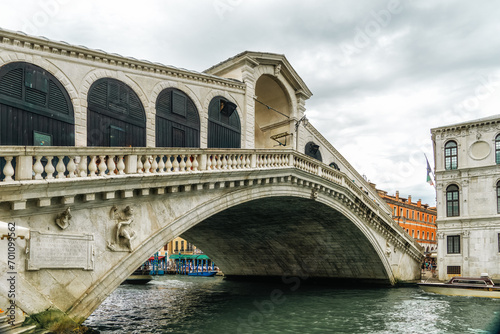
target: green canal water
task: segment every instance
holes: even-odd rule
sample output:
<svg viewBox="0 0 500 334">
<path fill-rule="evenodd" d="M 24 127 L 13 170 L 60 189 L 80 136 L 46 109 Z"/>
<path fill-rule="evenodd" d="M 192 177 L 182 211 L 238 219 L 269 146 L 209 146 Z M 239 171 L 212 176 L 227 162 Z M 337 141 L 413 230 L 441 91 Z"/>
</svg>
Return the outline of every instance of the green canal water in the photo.
<svg viewBox="0 0 500 334">
<path fill-rule="evenodd" d="M 122 285 L 108 297 L 98 309 L 83 324 L 102 333 L 165 333 L 188 334 L 231 333 L 346 333 L 447 333 L 499 333 L 494 328 L 500 317 L 500 300 L 483 298 L 451 297 L 423 293 L 417 286 L 351 289 L 324 286 L 308 286 L 298 279 L 281 284 L 230 281 L 217 277 L 209 278 L 177 276 L 162 276 L 146 285 Z"/>
</svg>

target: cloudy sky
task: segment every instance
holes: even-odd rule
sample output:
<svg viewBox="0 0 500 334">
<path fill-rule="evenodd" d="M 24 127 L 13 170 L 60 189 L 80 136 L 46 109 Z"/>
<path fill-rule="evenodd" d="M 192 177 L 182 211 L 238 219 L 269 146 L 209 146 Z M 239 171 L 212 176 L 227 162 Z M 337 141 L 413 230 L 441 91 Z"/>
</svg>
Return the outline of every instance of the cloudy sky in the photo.
<svg viewBox="0 0 500 334">
<path fill-rule="evenodd" d="M 170 0 L 116 1 L 24 0 L 19 2 L 1 0 L 0 27 L 73 44 L 198 71 L 202 71 L 219 62 L 246 50 L 283 53 L 314 94 L 307 102 L 307 116 L 314 125 L 349 161 L 363 176 L 391 194 L 398 190 L 402 196 L 410 195 L 434 206 L 435 196 L 433 187 L 426 183 L 425 153 L 433 166 L 433 156 L 430 132 L 431 128 L 498 114 L 500 103 L 500 24 L 500 3 L 495 1 L 409 0 L 306 0 L 204 0 L 176 1 Z"/>
</svg>

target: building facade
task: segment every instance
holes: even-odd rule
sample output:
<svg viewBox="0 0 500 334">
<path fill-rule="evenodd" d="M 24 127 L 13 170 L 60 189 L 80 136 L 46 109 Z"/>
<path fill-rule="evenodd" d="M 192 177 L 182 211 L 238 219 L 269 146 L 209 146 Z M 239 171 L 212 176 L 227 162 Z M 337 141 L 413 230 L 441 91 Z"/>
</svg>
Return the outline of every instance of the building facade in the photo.
<svg viewBox="0 0 500 334">
<path fill-rule="evenodd" d="M 439 279 L 443 280 L 453 276 L 478 276 L 482 273 L 488 273 L 492 278 L 500 279 L 500 114 L 490 117 L 432 129 L 431 133 L 434 147 L 435 173 L 437 188 L 438 263 Z"/>
<path fill-rule="evenodd" d="M 436 207 L 431 207 L 427 204 L 422 204 L 421 199 L 413 203 L 411 195 L 406 198 L 399 196 L 399 191 L 396 191 L 395 196 L 390 195 L 385 191 L 376 189 L 381 198 L 385 200 L 392 210 L 392 216 L 395 221 L 424 248 L 424 251 L 427 256 L 433 257 L 433 255 L 437 250 L 437 237 L 436 233 L 437 229 L 436 220 L 437 215 L 436 211 Z"/>
</svg>

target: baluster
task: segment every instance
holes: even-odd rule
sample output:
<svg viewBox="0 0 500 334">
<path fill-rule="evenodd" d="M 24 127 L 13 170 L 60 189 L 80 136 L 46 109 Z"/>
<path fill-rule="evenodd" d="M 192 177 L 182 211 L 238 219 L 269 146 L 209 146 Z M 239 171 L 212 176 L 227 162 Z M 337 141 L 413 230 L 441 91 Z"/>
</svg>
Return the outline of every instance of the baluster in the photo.
<svg viewBox="0 0 500 334">
<path fill-rule="evenodd" d="M 125 164 L 123 158 L 125 156 L 121 155 L 119 156 L 118 157 L 118 161 L 117 165 L 118 175 L 123 175 L 125 174 L 124 169 L 125 171 Z"/>
<path fill-rule="evenodd" d="M 64 159 L 64 156 L 57 156 L 58 160 L 58 162 L 56 166 L 57 174 L 57 176 L 56 177 L 60 179 L 63 178 L 65 178 L 65 176 L 64 174 L 66 170 L 63 159 Z"/>
<path fill-rule="evenodd" d="M 272 154 L 270 157 L 270 163 L 271 167 L 274 167 L 272 168 L 276 167 L 276 163 L 275 154 Z"/>
<path fill-rule="evenodd" d="M 104 155 L 99 156 L 99 158 L 100 161 L 98 166 L 99 172 L 99 176 L 105 176 L 105 174 L 107 167 L 105 160 L 106 160 L 106 156 Z"/>
<path fill-rule="evenodd" d="M 198 155 L 193 155 L 193 162 L 192 164 L 193 168 L 192 166 L 193 171 L 198 171 L 199 164 L 198 161 Z"/>
<path fill-rule="evenodd" d="M 192 160 L 191 162 L 192 156 L 190 155 L 188 155 L 186 161 L 186 170 L 187 172 L 191 172 L 192 171 L 192 167 L 193 165 Z"/>
<path fill-rule="evenodd" d="M 208 170 L 209 171 L 213 169 L 213 160 L 211 159 L 215 159 L 214 155 L 207 155 L 207 161 L 206 170 Z"/>
<path fill-rule="evenodd" d="M 53 174 L 55 171 L 55 169 L 52 163 L 53 156 L 47 156 L 47 163 L 45 167 L 45 171 L 47 175 L 46 174 L 46 179 L 54 179 Z"/>
<path fill-rule="evenodd" d="M 166 167 L 166 172 L 168 173 L 172 171 L 172 168 L 171 155 L 167 154 Z"/>
<path fill-rule="evenodd" d="M 172 165 L 173 167 L 173 172 L 178 172 L 179 170 L 179 165 L 178 156 L 176 155 L 174 155 L 174 160 Z"/>
<path fill-rule="evenodd" d="M 239 154 L 235 154 L 234 156 L 233 154 L 233 169 L 239 169 L 241 162 L 240 156 Z"/>
<path fill-rule="evenodd" d="M 251 167 L 251 162 L 250 155 L 248 154 L 246 155 L 245 156 L 245 162 L 244 166 L 246 170 L 247 169 Z"/>
<path fill-rule="evenodd" d="M 163 158 L 165 157 L 162 155 L 159 156 L 159 161 L 158 165 L 159 173 L 165 173 L 165 164 Z"/>
<path fill-rule="evenodd" d="M 186 170 L 186 168 L 185 155 L 183 154 L 182 153 L 179 165 L 179 168 L 180 172 L 185 172 Z"/>
<path fill-rule="evenodd" d="M 3 170 L 4 176 L 5 174 L 4 182 L 10 182 L 14 181 L 13 177 L 12 177 L 14 174 L 14 169 L 11 162 L 13 159 L 13 157 L 5 157 L 6 164 L 5 165 Z"/>
<path fill-rule="evenodd" d="M 217 168 L 215 169 L 220 170 L 221 170 L 223 165 L 223 162 L 220 155 L 217 155 Z"/>
<path fill-rule="evenodd" d="M 97 156 L 94 155 L 90 156 L 91 160 L 88 166 L 89 173 L 91 177 L 95 177 L 96 175 L 97 168 L 96 161 L 96 157 Z"/>
<path fill-rule="evenodd" d="M 152 173 L 156 174 L 157 172 L 158 174 L 158 164 L 157 160 L 158 156 L 157 155 L 153 155 L 152 158 L 152 163 L 151 165 Z"/>
<path fill-rule="evenodd" d="M 87 160 L 88 160 L 87 156 L 81 156 L 80 158 L 80 162 L 78 166 L 78 176 L 81 177 L 87 177 Z"/>
<path fill-rule="evenodd" d="M 116 166 L 116 165 L 114 161 L 115 157 L 116 156 L 108 156 L 107 163 L 107 165 L 108 175 L 112 176 L 117 174 L 115 172 Z"/>
<path fill-rule="evenodd" d="M 227 166 L 226 169 L 231 170 L 232 170 L 233 162 L 232 155 L 230 154 L 228 155 L 227 156 L 226 162 Z"/>
<path fill-rule="evenodd" d="M 144 168 L 142 161 L 142 155 L 138 155 L 137 166 L 137 172 L 138 174 L 142 174 L 143 172 L 143 166 Z"/>
<path fill-rule="evenodd" d="M 263 160 L 264 166 L 262 167 L 267 168 L 269 167 L 269 157 L 266 153 L 266 155 L 264 155 L 264 162 Z"/>
<path fill-rule="evenodd" d="M 39 180 L 43 179 L 42 174 L 44 170 L 43 166 L 41 162 L 42 156 L 35 156 L 35 163 L 33 167 L 33 170 L 35 174 L 34 178 L 35 180 Z"/>
<path fill-rule="evenodd" d="M 151 156 L 145 156 L 144 168 L 144 172 L 147 174 L 150 174 L 151 172 L 151 164 L 150 162 Z"/>
<path fill-rule="evenodd" d="M 227 169 L 227 163 L 228 165 L 227 161 L 226 156 L 225 154 L 222 155 L 222 159 L 221 166 L 222 164 L 222 169 Z"/>
<path fill-rule="evenodd" d="M 68 176 L 66 177 L 72 178 L 76 177 L 75 172 L 76 171 L 75 156 L 69 156 L 69 161 L 67 166 Z"/>
</svg>

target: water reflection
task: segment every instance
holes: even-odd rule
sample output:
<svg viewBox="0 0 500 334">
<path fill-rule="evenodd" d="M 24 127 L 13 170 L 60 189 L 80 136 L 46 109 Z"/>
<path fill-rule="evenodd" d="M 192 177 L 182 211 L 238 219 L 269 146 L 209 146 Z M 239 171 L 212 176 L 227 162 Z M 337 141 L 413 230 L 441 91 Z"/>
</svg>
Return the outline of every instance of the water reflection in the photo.
<svg viewBox="0 0 500 334">
<path fill-rule="evenodd" d="M 144 286 L 122 285 L 91 315 L 84 324 L 103 333 L 299 333 L 427 333 L 497 333 L 488 327 L 498 316 L 500 309 L 500 300 L 483 298 L 449 297 L 424 293 L 415 287 L 395 288 L 339 289 L 322 286 L 302 286 L 294 291 L 291 285 L 279 285 L 268 283 L 232 282 L 216 277 L 212 278 L 164 276 Z"/>
</svg>

